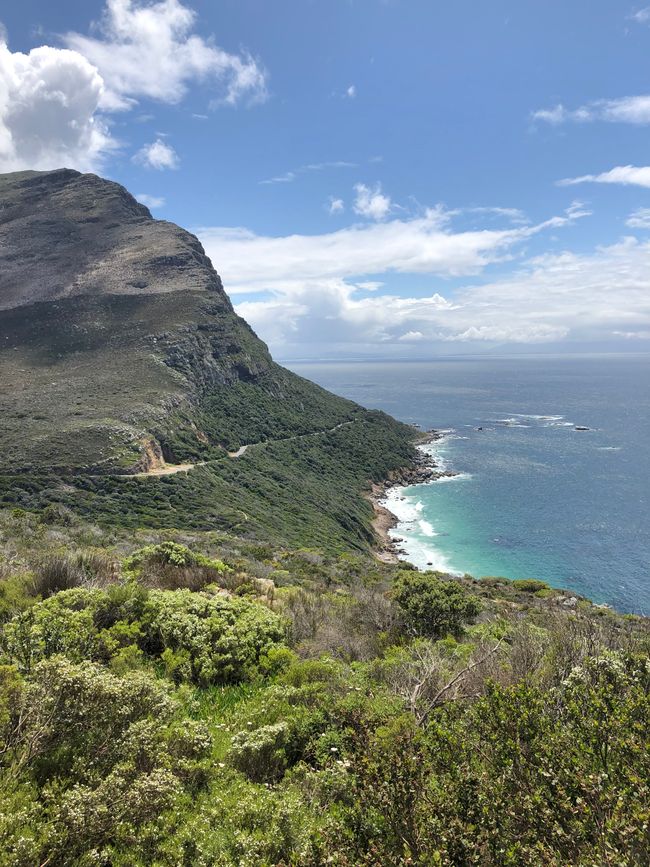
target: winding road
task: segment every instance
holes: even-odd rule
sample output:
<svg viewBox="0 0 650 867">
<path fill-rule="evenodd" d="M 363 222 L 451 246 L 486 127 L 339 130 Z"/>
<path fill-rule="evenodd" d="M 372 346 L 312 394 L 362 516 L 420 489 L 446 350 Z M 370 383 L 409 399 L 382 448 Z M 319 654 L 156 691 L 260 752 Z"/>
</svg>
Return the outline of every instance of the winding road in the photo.
<svg viewBox="0 0 650 867">
<path fill-rule="evenodd" d="M 338 424 L 330 429 L 295 435 L 278 439 L 261 441 L 240 446 L 236 451 L 227 452 L 228 457 L 233 460 L 242 457 L 249 449 L 264 446 L 278 442 L 285 442 L 306 439 L 312 437 L 325 435 L 355 423 L 358 419 L 353 419 Z M 171 465 L 166 465 L 135 474 L 119 474 L 124 478 L 152 478 L 172 475 L 183 472 L 187 473 L 197 467 L 203 466 L 216 461 L 203 461 L 195 463 L 186 463 Z"/>
</svg>

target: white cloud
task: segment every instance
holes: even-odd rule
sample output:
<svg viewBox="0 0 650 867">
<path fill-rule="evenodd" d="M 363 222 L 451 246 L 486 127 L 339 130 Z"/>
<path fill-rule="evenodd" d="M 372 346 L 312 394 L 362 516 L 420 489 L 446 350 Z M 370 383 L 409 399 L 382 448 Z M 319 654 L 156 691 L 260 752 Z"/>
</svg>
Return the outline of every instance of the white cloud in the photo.
<svg viewBox="0 0 650 867">
<path fill-rule="evenodd" d="M 447 277 L 479 274 L 487 266 L 511 256 L 511 248 L 546 229 L 563 227 L 588 212 L 576 210 L 574 203 L 565 215 L 554 217 L 536 225 L 454 232 L 449 229 L 449 214 L 439 208 L 427 209 L 424 214 L 412 219 L 395 219 L 378 223 L 355 225 L 322 235 L 294 235 L 282 237 L 259 236 L 243 228 L 204 228 L 198 230 L 199 236 L 225 278 L 230 295 L 283 288 L 289 284 L 390 273 L 434 274 Z"/>
<path fill-rule="evenodd" d="M 481 341 L 541 342 L 564 337 L 571 327 L 562 317 L 562 304 L 571 304 L 575 268 L 566 260 L 547 303 L 543 282 L 551 280 L 559 264 L 551 260 L 532 262 L 519 279 L 492 285 L 491 294 L 472 286 L 452 295 L 447 291 L 425 290 L 409 297 L 387 290 L 383 284 L 391 273 L 427 275 L 431 278 L 480 275 L 489 264 L 512 259 L 518 246 L 544 230 L 565 227 L 586 213 L 575 203 L 566 213 L 535 225 L 454 233 L 450 226 L 450 213 L 431 208 L 421 217 L 352 226 L 329 234 L 313 236 L 262 237 L 244 229 L 201 229 L 198 234 L 232 295 L 258 295 L 239 304 L 237 309 L 275 349 L 285 354 L 289 345 L 301 356 L 343 347 L 352 352 L 377 351 L 377 347 L 403 346 L 423 339 L 427 344 Z M 555 303 L 552 295 L 562 290 L 563 298 Z M 379 274 L 387 276 L 381 281 L 367 278 Z"/>
<path fill-rule="evenodd" d="M 640 167 L 629 165 L 625 166 L 618 166 L 608 171 L 598 174 L 589 174 L 571 178 L 564 179 L 558 182 L 559 185 L 564 186 L 574 185 L 589 182 L 595 183 L 629 185 L 633 185 L 650 188 L 650 166 Z"/>
<path fill-rule="evenodd" d="M 164 197 L 158 197 L 143 193 L 139 193 L 134 197 L 142 204 L 151 209 L 155 209 L 163 207 L 166 201 Z"/>
<path fill-rule="evenodd" d="M 398 339 L 401 342 L 418 342 L 424 339 L 423 333 L 419 331 L 408 331 L 400 336 Z"/>
<path fill-rule="evenodd" d="M 196 14 L 177 0 L 144 3 L 137 0 L 108 0 L 103 18 L 97 28 L 99 36 L 88 37 L 72 32 L 63 37 L 67 49 L 42 46 L 25 53 L 9 51 L 4 27 L 0 27 L 0 172 L 27 168 L 45 170 L 65 166 L 84 171 L 99 171 L 118 144 L 111 133 L 105 112 L 131 108 L 141 96 L 173 104 L 183 97 L 191 84 L 202 81 L 213 86 L 223 103 L 234 104 L 245 98 L 256 101 L 266 96 L 266 74 L 247 53 L 231 54 L 193 32 Z M 173 150 L 154 142 L 155 150 L 147 164 L 160 168 L 175 165 Z M 139 121 L 151 117 L 142 114 Z"/>
<path fill-rule="evenodd" d="M 233 105 L 245 98 L 255 101 L 266 99 L 266 73 L 248 53 L 231 54 L 216 45 L 212 39 L 205 39 L 193 32 L 197 14 L 177 0 L 162 0 L 152 3 L 145 3 L 134 0 L 107 0 L 105 12 L 98 26 L 99 36 L 91 37 L 74 32 L 65 34 L 65 44 L 89 59 L 99 70 L 106 85 L 102 98 L 102 107 L 109 110 L 129 108 L 137 98 L 144 97 L 168 103 L 177 103 L 184 97 L 190 84 L 198 81 L 207 82 L 218 90 L 220 102 Z"/>
<path fill-rule="evenodd" d="M 327 209 L 330 215 L 333 215 L 341 213 L 345 210 L 345 207 L 343 199 L 331 197 L 330 198 L 327 203 Z"/>
<path fill-rule="evenodd" d="M 627 340 L 650 340 L 650 329 L 646 330 L 628 332 L 630 331 L 614 331 L 613 334 L 621 337 Z"/>
<path fill-rule="evenodd" d="M 568 252 L 534 258 L 507 279 L 468 286 L 447 297 L 436 292 L 420 297 L 389 294 L 361 297 L 352 283 L 336 278 L 287 282 L 265 300 L 243 301 L 236 308 L 278 352 L 305 355 L 332 351 L 389 353 L 404 345 L 426 341 L 430 347 L 458 344 L 538 344 L 568 340 L 605 341 L 620 338 L 642 340 L 650 338 L 650 243 L 642 244 L 630 238 L 583 256 Z"/>
<path fill-rule="evenodd" d="M 146 167 L 158 170 L 173 169 L 177 168 L 179 163 L 178 155 L 174 149 L 160 138 L 154 142 L 144 146 L 133 156 L 133 161 Z"/>
<path fill-rule="evenodd" d="M 524 224 L 529 222 L 524 212 L 519 209 L 514 208 L 483 206 L 471 206 L 473 207 L 462 208 L 460 212 L 499 217 L 507 219 L 516 224 Z"/>
<path fill-rule="evenodd" d="M 348 87 L 346 91 L 346 95 L 349 99 L 353 99 L 355 98 L 357 94 L 357 90 L 356 86 L 353 84 Z"/>
<path fill-rule="evenodd" d="M 0 42 L 0 171 L 31 169 L 47 170 L 66 166 L 88 171 L 101 167 L 103 158 L 117 146 L 105 123 L 95 115 L 105 90 L 102 78 L 88 60 L 75 52 L 45 46 L 31 50 L 28 54 L 12 53 L 4 42 Z"/>
<path fill-rule="evenodd" d="M 259 181 L 260 184 L 265 185 L 293 182 L 298 176 L 313 172 L 321 172 L 329 169 L 356 168 L 358 164 L 347 161 L 339 160 L 337 161 L 328 161 L 303 165 L 277 176 Z"/>
<path fill-rule="evenodd" d="M 637 95 L 608 100 L 597 100 L 574 109 L 568 109 L 560 103 L 549 109 L 541 109 L 532 113 L 532 120 L 542 121 L 555 125 L 567 122 L 575 122 L 582 123 L 598 121 L 627 123 L 641 125 L 650 123 L 650 95 Z"/>
<path fill-rule="evenodd" d="M 650 7 L 645 7 L 631 14 L 629 17 L 639 23 L 644 24 L 650 22 Z"/>
<path fill-rule="evenodd" d="M 353 207 L 356 214 L 375 220 L 382 220 L 387 216 L 391 209 L 391 199 L 382 193 L 380 183 L 373 188 L 361 183 L 357 183 L 354 188 L 356 195 Z"/>
<path fill-rule="evenodd" d="M 639 208 L 630 214 L 626 221 L 626 225 L 631 228 L 644 229 L 650 229 L 650 208 Z"/>
</svg>

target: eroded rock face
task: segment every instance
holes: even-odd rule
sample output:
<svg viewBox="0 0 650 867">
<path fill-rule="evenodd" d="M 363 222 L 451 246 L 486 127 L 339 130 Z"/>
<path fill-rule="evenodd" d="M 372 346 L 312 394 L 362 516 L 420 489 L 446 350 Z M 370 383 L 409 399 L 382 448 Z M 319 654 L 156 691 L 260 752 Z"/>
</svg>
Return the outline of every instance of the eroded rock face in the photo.
<svg viewBox="0 0 650 867">
<path fill-rule="evenodd" d="M 146 207 L 140 204 L 121 186 L 93 175 L 64 169 L 50 172 L 23 172 L 0 176 L 0 309 L 83 295 L 137 295 L 192 290 L 218 293 L 220 301 L 230 306 L 220 281 L 198 239 L 172 223 L 154 220 Z"/>
</svg>

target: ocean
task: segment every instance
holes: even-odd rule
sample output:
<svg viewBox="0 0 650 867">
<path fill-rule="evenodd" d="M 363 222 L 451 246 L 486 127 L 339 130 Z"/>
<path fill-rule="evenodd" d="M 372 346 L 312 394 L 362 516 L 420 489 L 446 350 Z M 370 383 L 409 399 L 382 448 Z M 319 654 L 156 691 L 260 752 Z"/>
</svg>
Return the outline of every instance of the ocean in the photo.
<svg viewBox="0 0 650 867">
<path fill-rule="evenodd" d="M 394 534 L 400 537 L 408 560 L 421 568 L 434 568 L 478 576 L 497 575 L 513 578 L 537 578 L 624 611 L 650 614 L 650 355 L 619 356 L 481 357 L 448 358 L 423 362 L 295 363 L 288 365 L 298 373 L 369 408 L 379 408 L 404 421 L 448 432 L 439 442 L 427 446 L 439 464 L 459 475 L 428 484 L 390 490 L 387 505 L 400 520 Z"/>
</svg>

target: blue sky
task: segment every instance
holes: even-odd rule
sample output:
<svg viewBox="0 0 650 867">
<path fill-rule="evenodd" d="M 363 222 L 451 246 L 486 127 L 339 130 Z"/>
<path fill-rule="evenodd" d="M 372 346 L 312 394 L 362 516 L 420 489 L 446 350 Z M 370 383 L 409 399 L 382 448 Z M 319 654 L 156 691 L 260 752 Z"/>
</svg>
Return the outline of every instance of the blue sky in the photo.
<svg viewBox="0 0 650 867">
<path fill-rule="evenodd" d="M 280 358 L 341 356 L 424 357 L 439 353 L 616 349 L 647 351 L 650 346 L 650 84 L 647 73 L 650 42 L 650 8 L 617 0 L 503 0 L 444 3 L 433 0 L 120 0 L 46 3 L 42 0 L 0 6 L 6 45 L 0 49 L 0 169 L 72 167 L 96 171 L 124 184 L 159 216 L 197 231 L 237 306 Z"/>
</svg>

